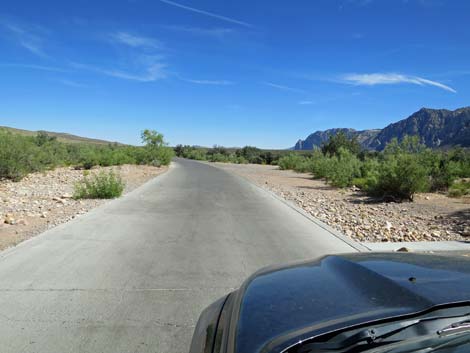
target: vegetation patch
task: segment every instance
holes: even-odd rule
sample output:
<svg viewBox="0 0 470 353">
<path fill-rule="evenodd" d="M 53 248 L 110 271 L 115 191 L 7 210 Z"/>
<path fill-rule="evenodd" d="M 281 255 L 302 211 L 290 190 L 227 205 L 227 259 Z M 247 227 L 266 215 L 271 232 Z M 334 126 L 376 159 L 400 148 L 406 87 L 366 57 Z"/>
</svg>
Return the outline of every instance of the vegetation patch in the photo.
<svg viewBox="0 0 470 353">
<path fill-rule="evenodd" d="M 449 196 L 454 197 L 470 196 L 470 180 L 460 180 L 455 182 L 454 182 L 449 189 Z"/>
<path fill-rule="evenodd" d="M 14 133 L 0 129 L 0 179 L 9 179 L 17 182 L 30 173 L 49 170 L 61 166 L 73 166 L 79 169 L 90 169 L 96 166 L 114 166 L 126 164 L 148 165 L 159 166 L 169 164 L 174 155 L 173 149 L 167 146 L 163 139 L 163 135 L 153 130 L 145 130 L 141 135 L 144 146 L 129 146 L 112 143 L 108 144 L 72 143 L 61 142 L 54 136 L 41 132 L 34 136 L 28 136 Z"/>
<path fill-rule="evenodd" d="M 344 134 L 340 133 L 332 136 L 320 149 L 312 151 L 308 156 L 292 154 L 281 157 L 278 162 L 281 169 L 290 169 L 300 172 L 311 172 L 314 178 L 323 179 L 334 186 L 341 187 L 355 186 L 363 190 L 373 197 L 378 197 L 388 201 L 413 200 L 414 193 L 421 192 L 432 192 L 449 190 L 449 195 L 456 197 L 468 195 L 469 191 L 469 182 L 464 181 L 456 182 L 459 178 L 470 178 L 470 151 L 459 148 L 445 151 L 426 148 L 417 137 L 406 136 L 400 142 L 396 139 L 392 140 L 382 152 L 363 151 L 356 140 L 347 138 Z"/>
<path fill-rule="evenodd" d="M 73 197 L 75 199 L 112 199 L 121 196 L 124 189 L 125 185 L 120 176 L 112 171 L 107 173 L 103 172 L 90 176 L 85 173 L 84 178 L 75 185 Z"/>
</svg>

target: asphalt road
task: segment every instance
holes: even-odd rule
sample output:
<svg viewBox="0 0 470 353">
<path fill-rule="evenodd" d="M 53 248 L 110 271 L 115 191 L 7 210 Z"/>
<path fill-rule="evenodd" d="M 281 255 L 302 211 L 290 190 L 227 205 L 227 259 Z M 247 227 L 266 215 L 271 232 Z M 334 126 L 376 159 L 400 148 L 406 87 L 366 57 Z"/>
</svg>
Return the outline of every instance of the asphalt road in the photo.
<svg viewBox="0 0 470 353">
<path fill-rule="evenodd" d="M 0 253 L 0 352 L 5 353 L 13 352 L 44 353 L 121 353 L 149 352 L 168 353 L 187 352 L 192 332 L 200 311 L 217 298 L 239 286 L 244 279 L 260 267 L 277 263 L 313 258 L 328 253 L 355 251 L 352 247 L 323 229 L 268 193 L 238 177 L 211 166 L 193 161 L 178 160 L 168 172 L 122 198 L 110 202 L 73 221 L 55 228 L 14 248 Z"/>
</svg>

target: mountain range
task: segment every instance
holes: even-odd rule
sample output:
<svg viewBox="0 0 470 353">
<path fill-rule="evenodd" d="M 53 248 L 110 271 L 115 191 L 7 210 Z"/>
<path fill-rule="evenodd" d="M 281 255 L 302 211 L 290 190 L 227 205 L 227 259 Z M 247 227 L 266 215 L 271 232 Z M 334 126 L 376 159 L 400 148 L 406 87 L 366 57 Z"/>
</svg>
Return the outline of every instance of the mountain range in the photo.
<svg viewBox="0 0 470 353">
<path fill-rule="evenodd" d="M 304 140 L 298 140 L 293 149 L 296 150 L 309 150 L 320 147 L 322 143 L 327 141 L 329 137 L 343 131 L 349 138 L 356 137 L 364 149 L 381 151 L 394 137 L 400 140 L 407 135 L 413 136 L 417 135 L 426 146 L 433 148 L 456 146 L 470 147 L 470 107 L 465 107 L 454 110 L 422 108 L 407 118 L 391 124 L 382 129 L 363 130 L 359 131 L 351 128 L 337 128 L 321 131 L 317 131 L 311 134 Z"/>
</svg>

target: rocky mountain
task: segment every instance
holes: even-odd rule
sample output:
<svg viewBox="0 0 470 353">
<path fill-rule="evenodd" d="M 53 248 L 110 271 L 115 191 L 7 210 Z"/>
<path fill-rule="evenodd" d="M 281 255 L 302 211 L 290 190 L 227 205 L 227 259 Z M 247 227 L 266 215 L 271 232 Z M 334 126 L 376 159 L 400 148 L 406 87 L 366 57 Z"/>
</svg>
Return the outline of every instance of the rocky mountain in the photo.
<svg viewBox="0 0 470 353">
<path fill-rule="evenodd" d="M 342 132 L 351 137 L 357 137 L 362 146 L 367 149 L 378 150 L 382 150 L 388 142 L 395 138 L 401 139 L 406 135 L 412 136 L 417 135 L 426 146 L 433 148 L 459 145 L 465 147 L 470 147 L 470 106 L 452 111 L 443 109 L 431 109 L 423 108 L 405 119 L 389 125 L 383 129 L 358 131 L 350 128 L 338 128 L 321 131 L 317 131 L 309 136 L 304 140 L 299 140 L 294 147 L 295 150 L 309 150 L 321 146 L 322 143 L 328 140 L 329 136 Z"/>
<path fill-rule="evenodd" d="M 322 143 L 328 141 L 329 136 L 337 134 L 341 132 L 345 134 L 350 138 L 356 137 L 362 146 L 368 146 L 375 137 L 380 133 L 381 129 L 366 130 L 358 131 L 354 129 L 350 128 L 335 128 L 322 131 L 317 131 L 308 136 L 305 140 L 298 140 L 293 150 L 309 150 L 321 147 Z"/>
<path fill-rule="evenodd" d="M 382 150 L 391 139 L 395 137 L 400 140 L 406 135 L 417 135 L 426 146 L 434 148 L 459 145 L 465 147 L 470 147 L 470 107 L 466 107 L 451 111 L 443 109 L 428 109 L 424 108 L 413 114 L 409 117 L 396 123 L 391 124 L 384 128 L 368 146 L 371 149 Z"/>
</svg>

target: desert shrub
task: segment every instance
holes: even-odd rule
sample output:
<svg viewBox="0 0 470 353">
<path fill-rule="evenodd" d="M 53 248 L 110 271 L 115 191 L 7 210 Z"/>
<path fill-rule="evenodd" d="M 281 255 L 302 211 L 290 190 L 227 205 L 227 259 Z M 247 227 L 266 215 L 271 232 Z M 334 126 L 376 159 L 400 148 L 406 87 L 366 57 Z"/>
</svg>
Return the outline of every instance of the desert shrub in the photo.
<svg viewBox="0 0 470 353">
<path fill-rule="evenodd" d="M 204 151 L 199 149 L 193 149 L 186 154 L 183 156 L 186 158 L 197 160 L 206 160 L 206 155 Z"/>
<path fill-rule="evenodd" d="M 310 158 L 300 157 L 301 158 L 294 168 L 294 171 L 301 173 L 305 173 L 310 172 L 311 168 L 311 160 Z"/>
<path fill-rule="evenodd" d="M 333 156 L 337 156 L 342 148 L 357 156 L 361 151 L 361 146 L 355 137 L 349 139 L 344 132 L 340 132 L 335 135 L 330 135 L 330 136 L 327 142 L 323 143 L 321 149 L 324 155 Z"/>
<path fill-rule="evenodd" d="M 367 190 L 368 188 L 368 179 L 363 177 L 358 177 L 360 178 L 354 178 L 352 181 L 352 185 L 362 190 Z"/>
<path fill-rule="evenodd" d="M 121 178 L 112 171 L 108 172 L 109 173 L 101 172 L 98 174 L 90 176 L 86 176 L 79 182 L 75 186 L 73 197 L 76 199 L 109 199 L 121 196 L 125 186 Z"/>
<path fill-rule="evenodd" d="M 171 161 L 174 156 L 174 150 L 166 145 L 168 144 L 164 140 L 164 136 L 156 131 L 145 129 L 141 135 L 142 141 L 145 145 L 145 152 L 139 154 L 138 158 L 141 164 L 156 164 L 157 162 L 161 165 L 168 165 Z"/>
<path fill-rule="evenodd" d="M 406 199 L 412 201 L 414 193 L 427 191 L 429 187 L 429 179 L 426 168 L 419 164 L 419 157 L 415 154 L 405 153 L 389 154 L 381 163 L 376 182 L 369 180 L 368 192 L 373 195 L 394 200 L 402 200 Z"/>
<path fill-rule="evenodd" d="M 450 186 L 449 191 L 449 196 L 454 197 L 460 197 L 470 195 L 470 180 L 459 180 L 457 181 L 456 181 Z"/>
<path fill-rule="evenodd" d="M 237 150 L 235 153 L 237 157 L 243 157 L 249 163 L 256 164 L 260 164 L 267 163 L 265 159 L 261 157 L 262 152 L 263 151 L 258 148 L 251 146 L 246 146 Z M 272 162 L 272 156 L 269 156 L 269 157 Z"/>
<path fill-rule="evenodd" d="M 214 162 L 222 162 L 226 163 L 230 161 L 229 155 L 220 153 L 216 153 L 208 156 L 209 157 L 209 161 Z"/>
<path fill-rule="evenodd" d="M 313 152 L 309 165 L 309 170 L 313 175 L 314 178 L 319 179 L 325 178 L 326 180 L 331 175 L 332 167 L 331 158 L 324 155 L 318 150 Z"/>
<path fill-rule="evenodd" d="M 31 138 L 17 135 L 6 132 L 0 131 L 0 178 L 12 179 L 16 181 L 21 179 L 27 174 L 41 169 L 37 156 L 39 149 L 38 147 Z"/>
<path fill-rule="evenodd" d="M 305 162 L 305 160 L 301 155 L 291 153 L 279 159 L 278 163 L 279 167 L 281 170 L 285 170 L 289 169 L 296 170 L 301 164 Z"/>
<path fill-rule="evenodd" d="M 99 156 L 97 152 L 97 149 L 92 147 L 93 146 L 83 146 L 80 150 L 79 152 L 77 164 L 80 167 L 84 169 L 90 169 L 95 166 L 99 165 L 100 159 L 99 161 Z"/>
<path fill-rule="evenodd" d="M 328 178 L 333 186 L 342 187 L 346 187 L 352 185 L 354 179 L 361 176 L 360 163 L 359 159 L 351 152 L 343 147 L 338 150 L 338 156 L 330 157 L 328 163 L 330 163 L 329 170 L 329 174 Z"/>
<path fill-rule="evenodd" d="M 40 132 L 35 136 L 27 136 L 0 130 L 0 178 L 7 178 L 17 181 L 29 173 L 50 169 L 60 166 L 73 166 L 84 169 L 90 169 L 95 166 L 107 166 L 127 164 L 142 164 L 165 165 L 169 164 L 173 156 L 173 150 L 165 145 L 163 141 L 158 143 L 160 137 L 157 132 L 157 142 L 152 140 L 153 136 L 151 131 L 146 137 L 150 141 L 145 147 L 125 146 L 116 144 L 98 145 L 83 143 L 67 143 L 61 142 L 44 132 Z"/>
<path fill-rule="evenodd" d="M 364 191 L 373 192 L 372 190 L 376 187 L 380 174 L 381 164 L 378 158 L 368 156 L 370 157 L 365 157 L 364 161 L 360 165 L 360 173 L 361 177 L 354 178 L 352 184 Z"/>
<path fill-rule="evenodd" d="M 242 164 L 247 164 L 248 162 L 249 161 L 242 156 L 236 156 L 236 155 L 232 157 L 233 159 L 233 163 Z"/>
</svg>

